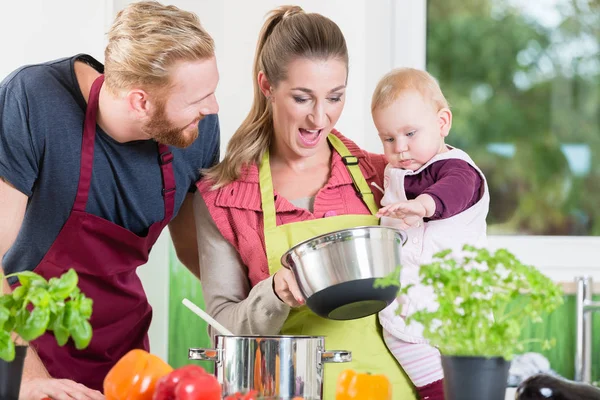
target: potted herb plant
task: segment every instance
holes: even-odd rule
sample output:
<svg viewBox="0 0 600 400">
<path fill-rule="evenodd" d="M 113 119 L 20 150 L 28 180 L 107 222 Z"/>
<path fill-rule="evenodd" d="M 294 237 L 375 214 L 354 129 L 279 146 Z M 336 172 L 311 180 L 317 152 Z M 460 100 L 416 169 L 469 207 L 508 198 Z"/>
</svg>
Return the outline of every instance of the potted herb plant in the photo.
<svg viewBox="0 0 600 400">
<path fill-rule="evenodd" d="M 442 353 L 442 365 L 444 372 L 444 391 L 446 400 L 469 399 L 504 400 L 510 360 L 514 355 L 523 351 L 528 342 L 539 341 L 545 349 L 553 344 L 550 340 L 524 340 L 520 339 L 521 329 L 525 321 L 541 322 L 543 313 L 553 311 L 563 302 L 561 288 L 532 266 L 524 265 L 509 251 L 502 249 L 492 252 L 466 245 L 458 254 L 447 249 L 435 255 L 431 263 L 420 266 L 419 276 L 421 284 L 431 287 L 439 307 L 435 309 L 422 309 L 409 316 L 406 322 L 415 321 L 421 323 L 424 328 L 423 336 Z M 410 291 L 411 285 L 399 289 L 399 294 L 406 294 Z"/>
<path fill-rule="evenodd" d="M 16 277 L 21 284 L 11 293 L 0 295 L 0 400 L 18 400 L 23 367 L 27 346 L 14 344 L 17 335 L 25 341 L 31 341 L 39 337 L 48 330 L 52 331 L 59 345 L 63 347 L 71 336 L 77 349 L 83 349 L 89 345 L 92 335 L 92 329 L 89 322 L 92 312 L 92 300 L 86 297 L 78 288 L 78 277 L 74 269 L 70 269 L 61 276 L 47 280 L 34 272 L 28 271 L 7 275 L 6 278 Z"/>
</svg>

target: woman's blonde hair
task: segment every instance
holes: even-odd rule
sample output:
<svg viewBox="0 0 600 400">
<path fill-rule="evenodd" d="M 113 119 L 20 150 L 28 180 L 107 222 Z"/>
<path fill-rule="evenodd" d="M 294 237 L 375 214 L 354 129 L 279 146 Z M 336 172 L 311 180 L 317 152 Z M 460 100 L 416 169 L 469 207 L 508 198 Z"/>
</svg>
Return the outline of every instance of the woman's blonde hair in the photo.
<svg viewBox="0 0 600 400">
<path fill-rule="evenodd" d="M 391 71 L 384 76 L 379 82 L 372 96 L 371 111 L 385 108 L 395 101 L 403 91 L 410 90 L 415 90 L 421 94 L 425 100 L 430 102 L 437 111 L 445 108 L 449 108 L 449 104 L 444 95 L 436 79 L 428 72 L 412 68 L 399 68 Z"/>
<path fill-rule="evenodd" d="M 165 6 L 155 1 L 142 1 L 129 5 L 118 13 L 114 22 L 108 33 L 108 44 L 105 50 L 105 85 L 114 93 L 136 87 L 159 90 L 167 88 L 170 84 L 169 70 L 176 62 L 201 60 L 214 57 L 214 42 L 210 35 L 203 29 L 197 16 L 193 13 L 182 10 L 174 6 Z"/>
<path fill-rule="evenodd" d="M 314 13 L 305 13 L 299 6 L 282 6 L 269 13 L 260 33 L 254 61 L 253 74 L 254 95 L 251 110 L 229 142 L 223 161 L 206 172 L 205 176 L 212 181 L 214 188 L 222 187 L 238 179 L 243 166 L 259 163 L 265 151 L 269 148 L 274 133 L 270 103 L 261 92 L 257 78 L 260 71 L 264 73 L 271 86 L 276 87 L 278 83 L 287 78 L 287 67 L 294 59 L 303 58 L 318 60 L 339 59 L 348 66 L 348 53 L 345 39 L 337 24 L 322 15 Z"/>
</svg>

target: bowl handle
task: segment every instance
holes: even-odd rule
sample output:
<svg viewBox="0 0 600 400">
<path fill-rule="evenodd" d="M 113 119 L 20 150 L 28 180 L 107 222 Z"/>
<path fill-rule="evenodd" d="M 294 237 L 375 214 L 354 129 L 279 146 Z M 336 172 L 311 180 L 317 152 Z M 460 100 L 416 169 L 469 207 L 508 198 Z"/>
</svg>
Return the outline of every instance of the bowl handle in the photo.
<svg viewBox="0 0 600 400">
<path fill-rule="evenodd" d="M 323 363 L 328 362 L 333 363 L 337 363 L 352 362 L 352 356 L 351 352 L 343 350 L 334 350 L 330 351 L 321 351 L 321 362 Z"/>
<path fill-rule="evenodd" d="M 190 348 L 188 351 L 188 360 L 201 360 L 217 362 L 219 361 L 219 351 L 214 349 L 196 348 Z"/>
</svg>

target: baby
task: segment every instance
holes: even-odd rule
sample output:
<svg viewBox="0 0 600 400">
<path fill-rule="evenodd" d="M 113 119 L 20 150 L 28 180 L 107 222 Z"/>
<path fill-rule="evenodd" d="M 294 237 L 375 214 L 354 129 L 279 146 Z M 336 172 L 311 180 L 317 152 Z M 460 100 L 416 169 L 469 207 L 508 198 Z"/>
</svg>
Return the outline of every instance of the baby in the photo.
<svg viewBox="0 0 600 400">
<path fill-rule="evenodd" d="M 408 239 L 402 250 L 402 269 L 400 282 L 403 286 L 414 284 L 407 296 L 401 296 L 387 308 L 379 313 L 379 319 L 383 327 L 386 344 L 414 384 L 422 399 L 443 399 L 443 376 L 440 353 L 423 338 L 423 326 L 415 322 L 407 325 L 405 319 L 417 310 L 437 307 L 431 289 L 419 284 L 419 266 L 431 261 L 433 254 L 448 248 L 460 250 L 465 243 L 477 246 L 486 245 L 486 218 L 489 206 L 489 193 L 484 175 L 466 153 L 445 143 L 451 127 L 452 115 L 447 102 L 436 80 L 426 72 L 409 68 L 392 70 L 378 84 L 372 99 L 372 116 L 382 142 L 388 164 L 385 171 L 383 205 L 378 214 L 382 225 L 395 227 L 406 231 Z M 400 315 L 395 311 L 401 306 Z"/>
</svg>

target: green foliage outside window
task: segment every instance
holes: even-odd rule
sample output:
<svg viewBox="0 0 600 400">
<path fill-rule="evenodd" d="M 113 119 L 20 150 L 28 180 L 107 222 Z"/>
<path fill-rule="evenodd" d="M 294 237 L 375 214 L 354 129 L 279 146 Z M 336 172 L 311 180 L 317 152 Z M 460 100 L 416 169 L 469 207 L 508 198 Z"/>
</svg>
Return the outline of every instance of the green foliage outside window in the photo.
<svg viewBox="0 0 600 400">
<path fill-rule="evenodd" d="M 427 26 L 427 70 L 437 78 L 452 107 L 454 115 L 453 127 L 448 142 L 469 152 L 486 174 L 490 188 L 491 206 L 488 221 L 490 234 L 577 235 L 600 235 L 600 95 L 600 0 L 566 0 L 531 2 L 502 0 L 429 0 Z"/>
</svg>

